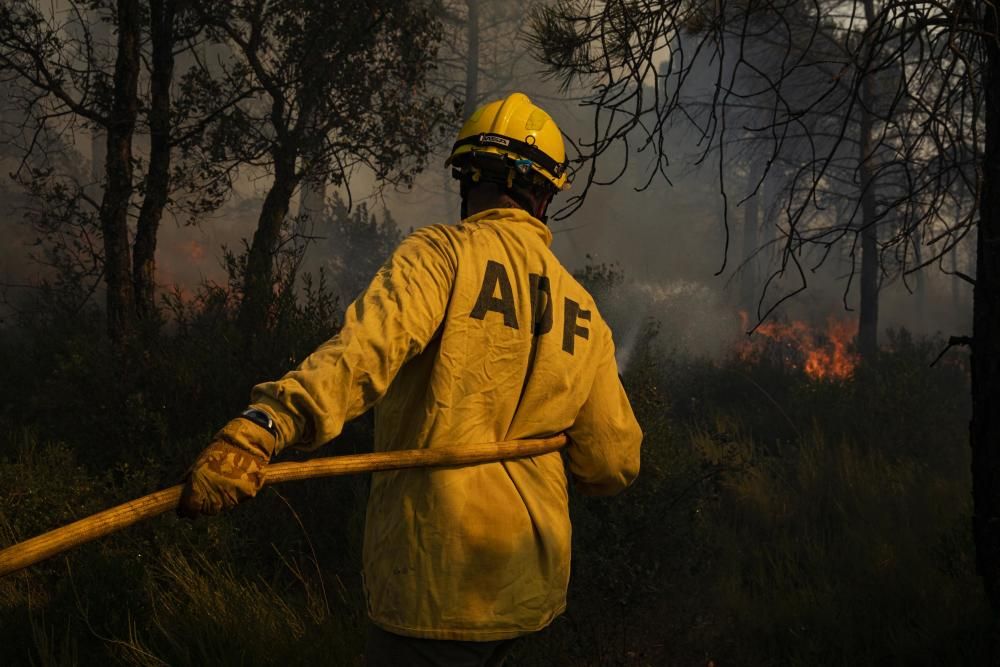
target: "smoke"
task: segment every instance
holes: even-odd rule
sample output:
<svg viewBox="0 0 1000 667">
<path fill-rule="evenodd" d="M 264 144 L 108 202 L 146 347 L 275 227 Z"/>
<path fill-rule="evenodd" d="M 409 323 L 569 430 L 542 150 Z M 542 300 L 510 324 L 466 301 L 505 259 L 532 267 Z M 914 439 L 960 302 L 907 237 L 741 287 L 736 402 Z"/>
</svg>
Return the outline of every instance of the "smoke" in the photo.
<svg viewBox="0 0 1000 667">
<path fill-rule="evenodd" d="M 605 289 L 596 290 L 594 294 L 602 316 L 612 329 L 616 346 L 616 359 L 620 375 L 627 371 L 637 352 L 644 343 L 649 342 L 669 352 L 682 352 L 696 356 L 718 359 L 730 353 L 742 336 L 739 315 L 720 297 L 719 292 L 708 285 L 682 279 L 659 282 L 626 279 L 622 284 Z"/>
<path fill-rule="evenodd" d="M 728 165 L 728 236 L 724 223 L 717 164 L 708 160 L 697 166 L 691 158 L 697 137 L 679 127 L 662 149 L 672 158 L 667 171 L 671 184 L 658 176 L 647 185 L 652 156 L 640 150 L 641 142 L 613 147 L 603 156 L 599 174 L 615 174 L 627 156 L 629 164 L 615 184 L 592 187 L 583 206 L 568 219 L 551 221 L 554 252 L 572 272 L 582 269 L 589 261 L 618 265 L 625 276 L 615 297 L 600 299 L 603 314 L 614 328 L 620 368 L 628 368 L 649 322 L 659 323 L 659 344 L 701 355 L 718 356 L 726 353 L 743 332 L 738 316 L 743 257 L 742 219 L 748 187 L 737 165 Z M 193 291 L 203 280 L 223 281 L 222 248 L 239 249 L 252 235 L 269 176 L 246 169 L 234 195 L 224 207 L 193 226 L 166 216 L 158 243 L 158 281 L 165 290 L 175 285 Z M 921 333 L 966 334 L 971 320 L 971 291 L 966 284 L 931 267 L 919 288 L 914 276 L 909 289 L 899 280 L 883 285 L 879 329 L 902 325 Z M 403 232 L 433 223 L 453 224 L 459 220 L 458 196 L 443 163 L 449 145 L 443 145 L 439 153 L 428 157 L 426 170 L 409 189 L 380 190 L 372 174 L 360 171 L 348 182 L 352 203 L 367 202 L 373 211 L 389 210 Z M 481 82 L 480 103 L 520 89 L 546 108 L 573 142 L 586 141 L 593 129 L 592 107 L 581 107 L 576 100 L 582 89 L 560 90 L 558 83 L 540 79 L 529 57 L 516 62 L 504 90 L 490 90 Z M 843 252 L 814 273 L 803 257 L 808 289 L 783 303 L 775 315 L 824 322 L 829 315 L 858 308 L 857 275 L 848 289 L 850 267 Z M 9 211 L 0 221 L 5 240 L 1 256 L 3 280 L 12 283 L 35 280 L 37 269 L 26 260 L 33 238 L 18 215 Z M 799 286 L 795 274 L 775 283 L 764 293 L 764 279 L 777 268 L 777 253 L 763 252 L 753 278 L 753 294 L 764 294 L 764 308 Z M 761 206 L 760 241 L 781 240 L 781 206 Z M 974 247 L 961 245 L 955 267 L 946 262 L 946 269 L 973 273 Z M 553 211 L 584 189 L 586 173 L 578 173 L 571 190 L 558 196 Z M 307 266 L 321 265 L 330 247 L 319 243 L 307 251 Z M 482 34 L 484 52 L 503 45 L 509 34 Z M 347 188 L 327 191 L 328 202 L 336 193 L 348 200 Z M 331 231 L 316 227 L 311 233 L 325 238 Z"/>
</svg>

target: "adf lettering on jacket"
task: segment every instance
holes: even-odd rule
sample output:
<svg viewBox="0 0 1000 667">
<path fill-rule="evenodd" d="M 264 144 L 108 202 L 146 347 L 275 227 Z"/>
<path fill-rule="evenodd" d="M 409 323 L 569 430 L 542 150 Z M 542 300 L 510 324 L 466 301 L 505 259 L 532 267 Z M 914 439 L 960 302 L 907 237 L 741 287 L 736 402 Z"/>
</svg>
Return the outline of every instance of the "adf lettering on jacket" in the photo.
<svg viewBox="0 0 1000 667">
<path fill-rule="evenodd" d="M 568 483 L 591 495 L 614 493 L 631 483 L 638 471 L 641 433 L 618 377 L 611 334 L 592 298 L 550 251 L 551 230 L 520 209 L 492 209 L 469 217 L 460 224 L 422 227 L 407 237 L 347 312 L 342 330 L 281 379 L 254 387 L 253 405 L 274 415 L 280 446 L 316 447 L 335 438 L 348 420 L 375 406 L 375 450 L 412 449 L 550 436 L 564 431 L 571 441 L 564 452 L 474 466 L 373 473 L 367 509 L 363 563 L 370 618 L 379 626 L 397 634 L 441 639 L 490 640 L 514 637 L 546 627 L 565 607 L 570 568 L 571 527 L 568 510 Z"/>
<path fill-rule="evenodd" d="M 505 326 L 515 329 L 519 328 L 511 283 L 505 265 L 490 259 L 487 263 L 480 293 L 470 314 L 474 318 L 482 320 L 490 310 L 502 314 Z M 531 311 L 531 331 L 534 336 L 543 335 L 551 332 L 553 321 L 551 286 L 548 277 L 529 272 Z M 573 354 L 575 348 L 574 337 L 578 336 L 584 339 L 589 338 L 589 330 L 580 324 L 579 320 L 590 321 L 592 311 L 580 309 L 580 304 L 565 296 L 562 345 L 563 351 Z M 499 297 L 495 295 L 499 289 Z"/>
</svg>

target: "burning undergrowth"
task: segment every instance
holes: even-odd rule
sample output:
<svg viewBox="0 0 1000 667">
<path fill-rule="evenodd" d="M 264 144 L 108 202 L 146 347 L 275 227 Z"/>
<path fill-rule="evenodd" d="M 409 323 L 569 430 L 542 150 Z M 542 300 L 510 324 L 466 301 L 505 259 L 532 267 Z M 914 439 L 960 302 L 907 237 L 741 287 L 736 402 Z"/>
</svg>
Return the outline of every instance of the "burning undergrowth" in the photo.
<svg viewBox="0 0 1000 667">
<path fill-rule="evenodd" d="M 828 316 L 824 327 L 817 327 L 804 320 L 777 321 L 764 321 L 738 347 L 736 354 L 741 361 L 750 362 L 771 361 L 793 370 L 799 369 L 813 380 L 840 381 L 852 378 L 859 359 L 853 343 L 857 330 L 857 320 Z M 747 311 L 739 311 L 743 331 L 749 331 L 752 326 Z"/>
<path fill-rule="evenodd" d="M 738 310 L 739 328 L 735 325 L 734 310 L 717 292 L 700 283 L 688 281 L 661 283 L 627 280 L 614 266 L 591 267 L 576 275 L 596 297 L 602 314 L 612 328 L 616 342 L 619 371 L 624 374 L 637 351 L 655 331 L 657 346 L 670 350 L 682 350 L 689 355 L 711 359 L 724 364 L 731 358 L 745 364 L 765 364 L 804 374 L 810 380 L 833 382 L 851 380 L 860 360 L 854 345 L 858 327 L 856 319 L 830 315 L 819 325 L 818 319 L 792 319 L 774 317 L 754 327 L 754 322 L 746 311 Z"/>
</svg>

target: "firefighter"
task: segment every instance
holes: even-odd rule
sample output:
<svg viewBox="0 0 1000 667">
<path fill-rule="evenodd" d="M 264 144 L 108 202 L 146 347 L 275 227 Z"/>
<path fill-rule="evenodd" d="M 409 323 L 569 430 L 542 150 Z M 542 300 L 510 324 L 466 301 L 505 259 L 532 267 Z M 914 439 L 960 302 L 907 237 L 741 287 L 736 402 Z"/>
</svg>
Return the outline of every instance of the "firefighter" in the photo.
<svg viewBox="0 0 1000 667">
<path fill-rule="evenodd" d="M 617 373 L 612 337 L 592 298 L 551 253 L 552 233 L 543 221 L 552 195 L 569 186 L 563 136 L 550 115 L 517 92 L 477 109 L 463 126 L 446 163 L 460 182 L 463 220 L 457 225 L 431 225 L 411 232 L 347 311 L 342 330 L 281 379 L 253 387 L 249 408 L 219 431 L 188 473 L 179 511 L 189 517 L 227 510 L 260 490 L 268 461 L 286 447 L 315 448 L 337 437 L 345 423 L 375 406 L 375 450 L 384 451 L 545 437 L 565 432 L 570 440 L 564 452 L 465 467 L 373 473 L 365 525 L 363 569 L 371 623 L 366 654 L 369 665 L 499 665 L 513 639 L 542 629 L 564 611 L 570 570 L 571 529 L 568 511 L 568 478 L 585 494 L 614 494 L 626 488 L 638 473 L 641 433 Z"/>
</svg>

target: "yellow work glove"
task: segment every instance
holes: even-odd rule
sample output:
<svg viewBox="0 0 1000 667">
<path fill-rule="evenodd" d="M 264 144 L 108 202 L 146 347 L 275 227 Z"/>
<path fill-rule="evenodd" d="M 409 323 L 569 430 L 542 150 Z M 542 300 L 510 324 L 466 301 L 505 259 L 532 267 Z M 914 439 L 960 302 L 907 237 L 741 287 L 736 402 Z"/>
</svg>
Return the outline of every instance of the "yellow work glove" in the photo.
<svg viewBox="0 0 1000 667">
<path fill-rule="evenodd" d="M 224 510 L 228 511 L 241 501 L 255 495 L 263 485 L 265 470 L 276 443 L 276 436 L 267 429 L 245 417 L 240 417 L 230 421 L 216 434 L 207 448 L 201 453 L 187 473 L 177 512 L 182 517 L 195 518 L 201 515 L 214 515 Z"/>
</svg>

